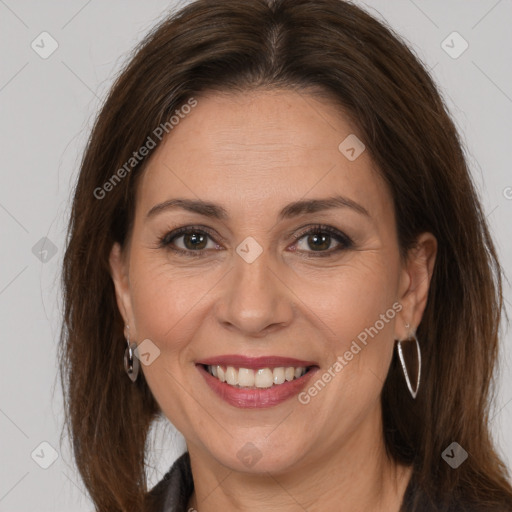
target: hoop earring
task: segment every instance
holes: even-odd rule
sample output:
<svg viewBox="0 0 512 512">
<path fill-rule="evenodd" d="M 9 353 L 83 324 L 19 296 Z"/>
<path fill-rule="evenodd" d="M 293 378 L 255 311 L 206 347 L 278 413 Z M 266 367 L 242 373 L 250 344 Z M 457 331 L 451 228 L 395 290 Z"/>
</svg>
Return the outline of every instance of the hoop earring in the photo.
<svg viewBox="0 0 512 512">
<path fill-rule="evenodd" d="M 137 344 L 134 342 L 130 344 L 129 337 L 129 326 L 127 325 L 126 327 L 128 331 L 127 344 L 124 355 L 124 367 L 127 374 L 131 381 L 135 382 L 138 376 L 140 365 L 138 357 L 136 355 Z"/>
<path fill-rule="evenodd" d="M 421 352 L 419 342 L 415 333 L 411 333 L 407 339 L 403 340 L 398 340 L 397 345 L 398 354 L 408 389 L 413 399 L 415 400 L 419 389 L 421 373 Z"/>
</svg>

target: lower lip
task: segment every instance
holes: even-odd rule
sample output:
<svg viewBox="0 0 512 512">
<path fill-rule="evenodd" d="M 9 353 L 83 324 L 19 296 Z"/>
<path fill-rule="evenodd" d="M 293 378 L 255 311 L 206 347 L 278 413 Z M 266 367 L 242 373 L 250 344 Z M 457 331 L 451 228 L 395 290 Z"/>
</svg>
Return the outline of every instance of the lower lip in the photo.
<svg viewBox="0 0 512 512">
<path fill-rule="evenodd" d="M 298 394 L 306 385 L 312 376 L 319 368 L 315 367 L 310 369 L 307 373 L 297 379 L 267 388 L 237 388 L 219 380 L 211 375 L 200 363 L 196 366 L 205 379 L 210 388 L 221 398 L 231 405 L 240 408 L 264 408 L 274 406 L 279 404 Z"/>
</svg>

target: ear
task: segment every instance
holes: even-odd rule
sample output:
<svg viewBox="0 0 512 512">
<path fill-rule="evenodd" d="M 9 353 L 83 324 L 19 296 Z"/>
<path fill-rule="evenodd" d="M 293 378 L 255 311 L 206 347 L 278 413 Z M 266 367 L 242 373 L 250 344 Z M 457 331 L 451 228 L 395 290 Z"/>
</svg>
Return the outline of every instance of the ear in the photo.
<svg viewBox="0 0 512 512">
<path fill-rule="evenodd" d="M 402 309 L 398 315 L 397 321 L 395 325 L 395 339 L 403 339 L 407 338 L 409 334 L 417 328 L 421 321 L 426 305 L 437 252 L 437 239 L 430 233 L 422 233 L 417 239 L 415 246 L 408 251 L 406 262 L 402 269 L 399 288 L 399 301 L 402 305 Z M 409 324 L 409 329 L 406 328 L 406 324 Z"/>
<path fill-rule="evenodd" d="M 124 321 L 124 335 L 128 338 L 128 333 L 126 326 L 130 326 L 130 338 L 136 338 L 134 319 L 131 301 L 129 275 L 129 267 L 127 259 L 123 253 L 119 243 L 115 243 L 112 248 L 110 253 L 109 260 L 110 269 L 115 288 L 116 299 L 119 310 Z"/>
</svg>

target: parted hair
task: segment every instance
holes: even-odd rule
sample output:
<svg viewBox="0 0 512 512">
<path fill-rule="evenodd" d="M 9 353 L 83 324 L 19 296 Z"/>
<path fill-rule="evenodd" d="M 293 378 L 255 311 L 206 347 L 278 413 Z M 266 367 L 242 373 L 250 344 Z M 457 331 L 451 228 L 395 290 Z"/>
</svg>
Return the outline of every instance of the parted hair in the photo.
<svg viewBox="0 0 512 512">
<path fill-rule="evenodd" d="M 142 374 L 134 385 L 124 371 L 123 356 L 126 345 L 109 266 L 109 254 L 115 241 L 125 248 L 133 223 L 137 181 L 149 158 L 142 158 L 102 199 L 95 194 L 147 139 L 157 126 L 167 122 L 176 109 L 203 92 L 216 91 L 247 93 L 259 89 L 287 89 L 325 96 L 352 118 L 372 159 L 392 194 L 401 255 L 405 255 L 421 232 L 431 232 L 438 240 L 438 251 L 425 311 L 417 332 L 423 354 L 422 381 L 416 401 L 409 396 L 395 355 L 382 391 L 383 426 L 387 452 L 396 461 L 414 466 L 418 486 L 434 500 L 466 498 L 478 510 L 506 510 L 512 501 L 512 492 L 506 468 L 493 445 L 489 427 L 502 307 L 502 270 L 464 153 L 464 145 L 438 89 L 422 61 L 391 28 L 352 3 L 341 0 L 197 0 L 166 16 L 136 48 L 116 78 L 99 112 L 85 150 L 73 195 L 62 273 L 64 314 L 59 349 L 60 378 L 64 392 L 65 423 L 80 474 L 98 512 L 145 511 L 147 492 L 147 439 L 152 422 L 162 414 Z M 470 456 L 456 471 L 441 458 L 442 452 L 455 440 Z M 414 511 L 424 510 L 416 503 Z"/>
</svg>

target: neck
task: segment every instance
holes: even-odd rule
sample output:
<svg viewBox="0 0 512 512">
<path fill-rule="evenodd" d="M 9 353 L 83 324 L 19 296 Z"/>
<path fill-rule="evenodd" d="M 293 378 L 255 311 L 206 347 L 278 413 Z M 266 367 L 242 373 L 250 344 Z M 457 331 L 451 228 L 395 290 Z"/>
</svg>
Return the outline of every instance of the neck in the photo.
<svg viewBox="0 0 512 512">
<path fill-rule="evenodd" d="M 288 471 L 255 473 L 243 473 L 230 470 L 194 445 L 189 446 L 191 465 L 195 488 L 187 508 L 201 512 L 216 512 L 220 510 L 243 510 L 248 512 L 265 511 L 295 512 L 299 510 L 336 510 L 344 512 L 399 512 L 403 497 L 412 473 L 412 468 L 401 466 L 388 458 L 385 451 L 381 423 L 375 430 L 375 422 L 370 422 L 368 427 L 362 425 L 344 442 L 335 447 L 331 444 L 310 454 Z"/>
</svg>

